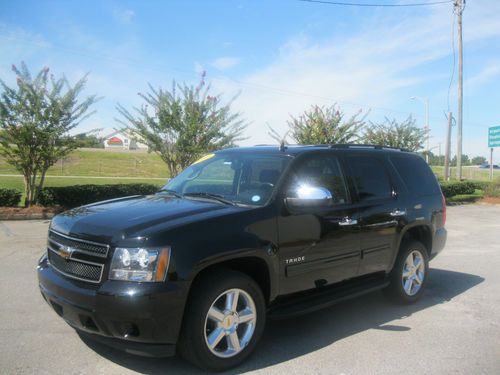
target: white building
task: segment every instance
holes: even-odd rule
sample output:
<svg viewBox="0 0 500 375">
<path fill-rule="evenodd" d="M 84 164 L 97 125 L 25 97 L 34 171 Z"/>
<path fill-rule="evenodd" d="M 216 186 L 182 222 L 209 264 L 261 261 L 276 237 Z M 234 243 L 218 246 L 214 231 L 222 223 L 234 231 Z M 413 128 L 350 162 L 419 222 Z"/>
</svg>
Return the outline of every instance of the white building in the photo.
<svg viewBox="0 0 500 375">
<path fill-rule="evenodd" d="M 132 135 L 125 131 L 120 131 L 118 130 L 104 137 L 104 145 L 105 149 L 111 149 L 134 150 L 148 150 L 148 146 L 140 141 L 136 135 Z"/>
</svg>

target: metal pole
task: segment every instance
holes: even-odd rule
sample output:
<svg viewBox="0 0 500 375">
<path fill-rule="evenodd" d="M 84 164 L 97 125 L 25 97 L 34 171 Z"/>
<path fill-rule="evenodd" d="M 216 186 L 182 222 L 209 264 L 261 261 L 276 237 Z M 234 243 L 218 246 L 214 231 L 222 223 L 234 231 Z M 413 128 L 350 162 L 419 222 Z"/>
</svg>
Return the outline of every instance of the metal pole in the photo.
<svg viewBox="0 0 500 375">
<path fill-rule="evenodd" d="M 426 143 L 427 152 L 426 155 L 426 161 L 429 165 L 429 158 L 430 148 L 429 144 L 430 140 L 430 134 L 429 115 L 429 99 L 425 97 L 426 122 L 426 138 L 427 136 Z"/>
<path fill-rule="evenodd" d="M 448 181 L 450 176 L 449 164 L 450 160 L 451 139 L 452 123 L 452 114 L 450 111 L 448 114 L 448 123 L 446 140 L 445 153 L 444 177 L 445 181 Z"/>
<path fill-rule="evenodd" d="M 461 181 L 462 175 L 462 132 L 463 110 L 463 57 L 462 34 L 462 20 L 463 4 L 464 0 L 455 0 L 455 13 L 457 14 L 458 40 L 458 102 L 457 125 L 457 179 Z"/>
<path fill-rule="evenodd" d="M 490 151 L 490 181 L 493 180 L 493 148 L 491 148 Z"/>
</svg>

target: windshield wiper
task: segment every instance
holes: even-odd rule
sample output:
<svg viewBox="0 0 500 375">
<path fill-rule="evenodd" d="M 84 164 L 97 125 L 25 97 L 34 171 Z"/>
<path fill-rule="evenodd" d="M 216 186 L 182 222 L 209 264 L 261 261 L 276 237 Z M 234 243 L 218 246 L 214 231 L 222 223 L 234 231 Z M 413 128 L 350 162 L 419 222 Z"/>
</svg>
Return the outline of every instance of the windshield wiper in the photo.
<svg viewBox="0 0 500 375">
<path fill-rule="evenodd" d="M 179 193 L 173 190 L 169 189 L 161 189 L 157 192 L 164 192 L 174 196 L 178 198 L 182 198 L 183 197 L 182 194 Z"/>
<path fill-rule="evenodd" d="M 236 205 L 236 203 L 230 200 L 224 198 L 223 196 L 216 194 L 204 192 L 189 192 L 191 193 L 186 193 L 182 196 L 193 197 L 198 197 L 210 199 L 218 201 L 225 204 L 232 205 Z"/>
</svg>

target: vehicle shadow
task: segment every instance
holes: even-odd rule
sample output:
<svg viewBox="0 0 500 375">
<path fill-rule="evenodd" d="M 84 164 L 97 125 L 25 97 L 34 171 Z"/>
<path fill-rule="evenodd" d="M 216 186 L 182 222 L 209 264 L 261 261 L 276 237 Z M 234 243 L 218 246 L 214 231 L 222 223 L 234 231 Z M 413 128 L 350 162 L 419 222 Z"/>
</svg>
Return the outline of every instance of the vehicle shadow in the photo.
<svg viewBox="0 0 500 375">
<path fill-rule="evenodd" d="M 485 280 L 481 276 L 439 269 L 430 269 L 427 287 L 424 295 L 416 304 L 408 306 L 395 305 L 387 301 L 379 291 L 301 317 L 277 321 L 269 320 L 264 335 L 255 353 L 241 366 L 227 373 L 242 373 L 271 366 L 316 351 L 344 338 L 369 329 L 380 329 L 398 332 L 410 331 L 409 327 L 389 323 L 395 320 L 410 316 L 414 313 L 448 301 L 474 287 Z M 203 373 L 178 357 L 162 359 L 139 357 L 116 350 L 82 337 L 84 343 L 100 355 L 119 365 L 144 374 L 200 374 Z"/>
</svg>

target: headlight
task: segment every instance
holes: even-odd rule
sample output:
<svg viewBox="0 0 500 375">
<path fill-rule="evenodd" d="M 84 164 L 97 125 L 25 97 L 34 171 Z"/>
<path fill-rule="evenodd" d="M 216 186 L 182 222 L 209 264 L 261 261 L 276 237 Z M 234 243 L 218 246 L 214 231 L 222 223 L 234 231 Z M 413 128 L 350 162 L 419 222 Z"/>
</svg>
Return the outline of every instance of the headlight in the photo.
<svg viewBox="0 0 500 375">
<path fill-rule="evenodd" d="M 170 248 L 153 249 L 151 248 L 116 248 L 112 259 L 109 278 L 113 280 L 118 280 L 144 282 L 153 282 L 164 281 L 167 272 L 170 255 Z"/>
</svg>

